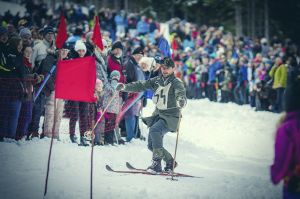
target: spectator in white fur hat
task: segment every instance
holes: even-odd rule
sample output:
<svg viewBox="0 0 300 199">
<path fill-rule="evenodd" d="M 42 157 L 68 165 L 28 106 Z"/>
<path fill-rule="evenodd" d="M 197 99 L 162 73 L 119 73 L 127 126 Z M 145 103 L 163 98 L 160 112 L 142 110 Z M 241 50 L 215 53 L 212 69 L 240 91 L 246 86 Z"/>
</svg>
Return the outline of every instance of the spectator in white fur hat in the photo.
<svg viewBox="0 0 300 199">
<path fill-rule="evenodd" d="M 87 51 L 86 46 L 83 42 L 82 40 L 77 40 L 75 44 L 75 47 L 74 48 L 77 53 L 78 53 L 79 57 L 82 57 L 80 58 L 84 57 Z"/>
<path fill-rule="evenodd" d="M 139 60 L 139 64 L 141 68 L 144 72 L 146 71 L 150 71 L 155 69 L 156 67 L 156 62 L 154 58 L 150 57 L 142 57 L 140 61 Z"/>
</svg>

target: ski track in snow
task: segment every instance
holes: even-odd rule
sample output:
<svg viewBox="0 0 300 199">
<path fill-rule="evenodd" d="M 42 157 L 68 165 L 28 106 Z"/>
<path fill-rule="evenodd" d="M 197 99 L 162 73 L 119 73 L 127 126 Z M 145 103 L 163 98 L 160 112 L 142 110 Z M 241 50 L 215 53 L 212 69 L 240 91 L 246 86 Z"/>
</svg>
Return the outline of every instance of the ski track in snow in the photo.
<svg viewBox="0 0 300 199">
<path fill-rule="evenodd" d="M 153 199 L 179 199 L 183 198 L 196 199 L 222 198 L 227 199 L 254 199 L 258 198 L 272 199 L 281 198 L 281 186 L 274 186 L 270 181 L 269 168 L 272 163 L 275 125 L 280 115 L 267 112 L 255 112 L 248 105 L 242 106 L 231 104 L 212 103 L 207 100 L 189 100 L 187 106 L 183 111 L 183 117 L 179 133 L 179 142 L 177 156 L 178 165 L 177 172 L 204 177 L 202 178 L 180 178 L 176 181 L 171 181 L 161 176 L 150 176 L 135 174 L 118 174 L 106 171 L 105 165 L 109 164 L 115 170 L 126 170 L 125 162 L 128 161 L 138 168 L 145 168 L 151 164 L 151 154 L 147 148 L 147 142 L 136 139 L 132 143 L 120 146 L 103 146 L 94 148 L 94 198 L 113 199 Z M 45 180 L 50 139 L 46 138 L 41 140 L 37 139 L 28 142 L 22 141 L 11 143 L 0 143 L 0 199 L 27 199 L 43 198 Z M 61 142 L 54 141 L 48 186 L 47 199 L 82 199 L 90 197 L 90 147 L 79 147 L 75 144 L 70 143 L 68 137 L 68 119 L 63 119 L 61 126 Z M 176 140 L 176 134 L 168 133 L 164 139 L 165 148 L 173 154 Z M 154 105 L 149 101 L 148 106 L 144 111 L 143 116 L 151 115 Z M 141 126 L 142 133 L 147 136 L 147 127 Z M 75 131 L 78 133 L 78 123 Z"/>
</svg>

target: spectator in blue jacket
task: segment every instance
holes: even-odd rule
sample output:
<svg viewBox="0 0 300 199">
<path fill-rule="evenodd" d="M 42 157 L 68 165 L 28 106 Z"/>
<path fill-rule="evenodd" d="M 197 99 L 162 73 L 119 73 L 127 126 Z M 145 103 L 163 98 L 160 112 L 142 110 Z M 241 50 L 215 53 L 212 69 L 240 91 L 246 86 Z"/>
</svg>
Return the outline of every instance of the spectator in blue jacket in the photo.
<svg viewBox="0 0 300 199">
<path fill-rule="evenodd" d="M 247 73 L 247 67 L 244 60 L 242 59 L 240 59 L 238 63 L 238 68 L 239 66 L 237 77 L 237 82 L 236 86 L 234 90 L 235 101 L 240 105 L 246 104 L 247 102 L 247 93 L 246 91 L 248 82 Z"/>
<path fill-rule="evenodd" d="M 222 67 L 222 66 L 221 62 L 217 59 L 215 59 L 210 65 L 208 69 L 208 96 L 210 101 L 217 101 L 216 84 L 217 79 L 216 74 L 220 72 L 218 72 Z"/>
<path fill-rule="evenodd" d="M 137 31 L 139 35 L 144 35 L 148 33 L 149 31 L 149 25 L 146 21 L 146 17 L 144 16 L 142 16 L 140 20 L 137 24 Z"/>
</svg>

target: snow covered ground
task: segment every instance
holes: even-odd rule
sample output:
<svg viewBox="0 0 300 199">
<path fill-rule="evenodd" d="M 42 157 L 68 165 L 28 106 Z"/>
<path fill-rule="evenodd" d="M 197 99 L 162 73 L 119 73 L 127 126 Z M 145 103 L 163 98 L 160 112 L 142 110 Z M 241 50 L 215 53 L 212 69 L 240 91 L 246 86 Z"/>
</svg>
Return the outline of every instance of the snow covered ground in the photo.
<svg viewBox="0 0 300 199">
<path fill-rule="evenodd" d="M 123 146 L 113 146 L 95 147 L 94 160 L 94 198 L 109 199 L 153 199 L 179 199 L 183 198 L 190 199 L 202 198 L 243 199 L 275 199 L 281 197 L 281 186 L 273 186 L 270 181 L 269 172 L 269 167 L 273 159 L 273 146 L 275 125 L 280 115 L 267 112 L 255 112 L 248 106 L 240 106 L 233 104 L 226 104 L 212 103 L 206 100 L 200 100 L 194 101 L 190 100 L 183 112 L 183 117 L 179 135 L 180 139 L 178 148 L 177 159 L 179 166 L 175 171 L 203 177 L 204 178 L 181 178 L 176 181 L 165 180 L 167 177 L 123 174 L 112 173 L 105 170 L 105 165 L 109 164 L 115 169 L 126 169 L 125 162 L 129 161 L 137 167 L 146 168 L 151 162 L 151 154 L 147 149 L 145 141 L 137 140 Z M 30 199 L 43 198 L 43 194 L 50 139 L 37 140 L 29 141 L 21 141 L 17 143 L 0 143 L 0 199 Z M 79 147 L 68 142 L 68 120 L 64 119 L 61 129 L 63 136 L 62 142 L 54 141 L 47 199 L 89 199 L 90 171 L 90 147 Z M 175 146 L 176 134 L 168 133 L 164 140 L 165 146 L 173 155 Z M 152 111 L 154 106 L 150 103 L 143 115 L 149 115 Z M 142 127 L 143 134 L 147 135 L 147 127 Z"/>
</svg>

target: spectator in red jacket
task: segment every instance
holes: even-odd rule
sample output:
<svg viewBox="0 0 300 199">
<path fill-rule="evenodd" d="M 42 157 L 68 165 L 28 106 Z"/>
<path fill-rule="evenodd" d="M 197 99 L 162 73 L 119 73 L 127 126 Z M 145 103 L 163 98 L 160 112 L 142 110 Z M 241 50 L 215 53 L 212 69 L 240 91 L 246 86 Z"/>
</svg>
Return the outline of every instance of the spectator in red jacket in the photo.
<svg viewBox="0 0 300 199">
<path fill-rule="evenodd" d="M 123 64 L 122 56 L 123 54 L 123 49 L 124 49 L 122 44 L 120 41 L 116 41 L 112 46 L 111 52 L 109 56 L 108 57 L 108 76 L 110 76 L 110 73 L 115 70 L 119 71 L 120 73 L 120 81 L 121 83 L 125 83 L 126 82 L 125 73 L 126 70 Z"/>
</svg>

